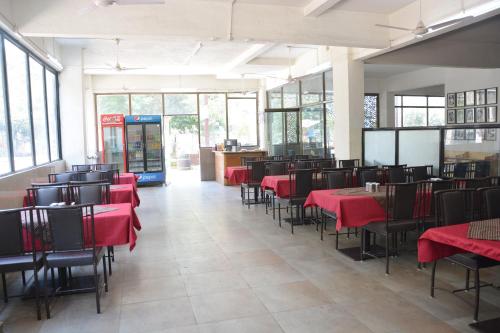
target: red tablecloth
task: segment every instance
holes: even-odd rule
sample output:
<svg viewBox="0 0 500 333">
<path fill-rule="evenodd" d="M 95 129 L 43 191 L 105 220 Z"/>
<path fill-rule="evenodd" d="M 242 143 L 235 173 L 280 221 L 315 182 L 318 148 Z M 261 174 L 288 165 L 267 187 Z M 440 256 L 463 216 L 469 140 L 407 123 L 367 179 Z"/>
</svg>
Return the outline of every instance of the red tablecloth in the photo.
<svg viewBox="0 0 500 333">
<path fill-rule="evenodd" d="M 279 198 L 285 198 L 289 197 L 290 193 L 290 182 L 289 175 L 279 175 L 275 176 L 265 176 L 261 183 L 261 187 L 265 189 L 272 189 Z"/>
<path fill-rule="evenodd" d="M 459 253 L 470 252 L 500 261 L 500 241 L 483 240 L 471 239 L 467 238 L 468 227 L 468 223 L 461 224 L 428 229 L 418 240 L 418 256 L 419 262 L 430 262 Z"/>
<path fill-rule="evenodd" d="M 94 215 L 96 246 L 111 246 L 128 244 L 131 251 L 134 249 L 137 238 L 136 230 L 141 230 L 141 224 L 131 204 L 127 203 L 120 204 L 102 205 L 108 207 L 118 208 L 118 210 L 96 214 Z"/>
<path fill-rule="evenodd" d="M 135 188 L 137 185 L 138 176 L 132 173 L 120 173 L 119 176 L 119 184 L 133 184 Z"/>
<path fill-rule="evenodd" d="M 134 188 L 133 184 L 122 184 L 118 185 L 112 185 L 110 191 L 111 203 L 115 204 L 122 203 L 131 203 L 133 208 L 134 208 L 140 205 L 140 200 L 136 188 Z"/>
<path fill-rule="evenodd" d="M 338 190 L 317 190 L 310 193 L 305 203 L 305 207 L 316 206 L 328 211 L 336 213 L 337 217 L 337 223 L 336 227 L 338 231 L 343 227 L 360 227 L 374 221 L 381 221 L 385 219 L 385 213 L 384 209 L 374 198 L 367 196 L 343 195 L 337 195 L 334 193 Z"/>
<path fill-rule="evenodd" d="M 226 167 L 225 172 L 225 177 L 231 185 L 238 185 L 247 181 L 248 177 L 248 171 L 246 166 L 229 166 L 231 167 Z"/>
</svg>

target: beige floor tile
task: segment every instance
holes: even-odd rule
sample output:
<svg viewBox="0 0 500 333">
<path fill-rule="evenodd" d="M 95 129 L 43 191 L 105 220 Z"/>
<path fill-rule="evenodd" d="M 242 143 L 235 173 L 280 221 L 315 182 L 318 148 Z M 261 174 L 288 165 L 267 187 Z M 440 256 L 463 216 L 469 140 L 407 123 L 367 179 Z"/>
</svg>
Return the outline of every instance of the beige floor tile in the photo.
<svg viewBox="0 0 500 333">
<path fill-rule="evenodd" d="M 287 283 L 306 280 L 306 278 L 300 273 L 289 265 L 285 263 L 280 263 L 282 264 L 249 267 L 241 271 L 241 274 L 250 286 L 254 288 L 263 286 L 267 286 Z"/>
<path fill-rule="evenodd" d="M 235 319 L 231 320 L 208 324 L 200 325 L 199 330 L 200 333 L 232 333 L 236 332 L 241 333 L 282 333 L 283 331 L 275 320 L 271 315 L 264 315 L 262 316 L 252 317 Z"/>
<path fill-rule="evenodd" d="M 186 289 L 189 296 L 212 293 L 249 288 L 249 286 L 237 271 L 221 271 L 219 272 L 213 272 L 194 274 L 184 275 L 183 279 L 185 283 Z"/>
<path fill-rule="evenodd" d="M 182 275 L 211 272 L 231 270 L 232 266 L 228 259 L 224 256 L 216 256 L 210 257 L 198 257 L 187 259 L 182 259 L 178 260 L 178 266 L 180 271 Z"/>
<path fill-rule="evenodd" d="M 179 276 L 166 276 L 168 277 L 163 277 L 148 279 L 144 279 L 136 281 L 124 282 L 122 286 L 123 292 L 122 303 L 124 304 L 153 301 L 187 296 L 187 293 L 183 279 Z"/>
<path fill-rule="evenodd" d="M 228 254 L 227 256 L 233 267 L 240 269 L 251 267 L 256 267 L 266 265 L 282 264 L 285 261 L 273 251 L 269 249 L 258 250 L 241 252 L 236 252 Z"/>
</svg>

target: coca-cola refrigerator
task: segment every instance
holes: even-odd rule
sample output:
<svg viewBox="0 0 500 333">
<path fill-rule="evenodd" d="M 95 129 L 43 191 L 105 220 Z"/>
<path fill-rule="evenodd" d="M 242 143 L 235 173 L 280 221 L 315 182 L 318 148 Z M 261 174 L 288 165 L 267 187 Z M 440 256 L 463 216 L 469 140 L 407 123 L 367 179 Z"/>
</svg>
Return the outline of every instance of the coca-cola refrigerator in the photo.
<svg viewBox="0 0 500 333">
<path fill-rule="evenodd" d="M 101 137 L 102 163 L 113 164 L 117 164 L 121 172 L 125 172 L 126 168 L 125 134 L 125 120 L 123 114 L 105 114 L 101 116 Z"/>
</svg>

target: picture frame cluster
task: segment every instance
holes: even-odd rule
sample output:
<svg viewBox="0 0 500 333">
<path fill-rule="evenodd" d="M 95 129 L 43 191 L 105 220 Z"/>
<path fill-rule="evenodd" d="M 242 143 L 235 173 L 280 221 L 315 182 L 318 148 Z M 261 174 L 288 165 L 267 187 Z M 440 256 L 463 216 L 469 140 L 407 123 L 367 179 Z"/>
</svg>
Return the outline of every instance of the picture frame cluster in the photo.
<svg viewBox="0 0 500 333">
<path fill-rule="evenodd" d="M 447 111 L 446 120 L 447 124 L 459 124 L 482 123 L 497 123 L 498 88 L 494 87 L 492 88 L 480 89 L 461 92 L 447 93 Z"/>
<path fill-rule="evenodd" d="M 486 128 L 482 129 L 455 129 L 451 130 L 451 140 L 459 140 L 474 141 L 478 140 L 483 141 L 496 141 L 497 137 L 496 128 Z"/>
</svg>

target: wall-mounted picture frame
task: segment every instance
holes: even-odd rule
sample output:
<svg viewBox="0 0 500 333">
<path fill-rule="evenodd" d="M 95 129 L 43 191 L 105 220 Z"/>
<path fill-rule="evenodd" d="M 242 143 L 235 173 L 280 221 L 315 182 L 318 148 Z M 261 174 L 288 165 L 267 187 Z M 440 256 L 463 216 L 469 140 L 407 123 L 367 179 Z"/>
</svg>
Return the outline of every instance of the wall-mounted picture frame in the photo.
<svg viewBox="0 0 500 333">
<path fill-rule="evenodd" d="M 456 122 L 456 114 L 455 109 L 448 109 L 447 112 L 447 124 L 455 124 Z"/>
<path fill-rule="evenodd" d="M 456 112 L 456 123 L 459 124 L 463 124 L 465 121 L 465 113 L 464 109 L 457 109 Z"/>
<path fill-rule="evenodd" d="M 456 99 L 455 93 L 448 93 L 447 96 L 447 107 L 452 108 L 456 106 Z"/>
<path fill-rule="evenodd" d="M 466 109 L 465 110 L 465 123 L 474 123 L 475 119 L 474 112 L 474 108 L 468 108 Z"/>
<path fill-rule="evenodd" d="M 475 129 L 466 129 L 465 134 L 466 141 L 467 140 L 475 140 L 476 138 Z"/>
<path fill-rule="evenodd" d="M 473 91 L 469 91 L 465 92 L 465 105 L 468 106 L 473 106 L 475 102 L 475 92 Z"/>
<path fill-rule="evenodd" d="M 465 140 L 465 129 L 456 129 L 455 132 L 455 140 Z"/>
<path fill-rule="evenodd" d="M 486 90 L 484 89 L 479 89 L 475 91 L 475 98 L 476 102 L 475 105 L 485 105 L 486 103 Z"/>
<path fill-rule="evenodd" d="M 494 88 L 490 88 L 486 89 L 486 104 L 497 104 L 497 89 L 495 86 Z"/>
<path fill-rule="evenodd" d="M 484 107 L 477 107 L 475 110 L 475 122 L 478 123 L 485 123 L 486 121 L 486 108 Z"/>
<path fill-rule="evenodd" d="M 483 129 L 476 129 L 476 141 L 480 142 L 483 141 L 484 141 L 485 130 Z"/>
<path fill-rule="evenodd" d="M 485 129 L 485 140 L 488 141 L 496 141 L 496 129 L 494 128 L 488 128 L 490 129 Z"/>
<path fill-rule="evenodd" d="M 459 92 L 457 93 L 456 94 L 456 106 L 459 107 L 464 107 L 465 105 L 465 92 Z"/>
<path fill-rule="evenodd" d="M 497 106 L 490 106 L 488 107 L 487 108 L 487 122 L 492 123 L 496 123 L 497 121 Z"/>
</svg>

